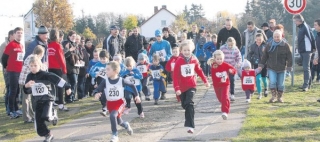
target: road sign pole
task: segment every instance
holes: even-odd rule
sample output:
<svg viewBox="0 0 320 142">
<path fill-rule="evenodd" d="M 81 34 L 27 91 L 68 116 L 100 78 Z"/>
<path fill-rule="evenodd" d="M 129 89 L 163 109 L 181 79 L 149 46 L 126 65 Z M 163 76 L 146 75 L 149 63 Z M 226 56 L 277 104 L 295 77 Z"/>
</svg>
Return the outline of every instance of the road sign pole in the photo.
<svg viewBox="0 0 320 142">
<path fill-rule="evenodd" d="M 291 82 L 291 86 L 294 86 L 294 80 L 295 66 L 295 45 L 296 31 L 296 26 L 294 20 L 293 23 L 293 29 L 292 44 L 292 69 Z"/>
</svg>

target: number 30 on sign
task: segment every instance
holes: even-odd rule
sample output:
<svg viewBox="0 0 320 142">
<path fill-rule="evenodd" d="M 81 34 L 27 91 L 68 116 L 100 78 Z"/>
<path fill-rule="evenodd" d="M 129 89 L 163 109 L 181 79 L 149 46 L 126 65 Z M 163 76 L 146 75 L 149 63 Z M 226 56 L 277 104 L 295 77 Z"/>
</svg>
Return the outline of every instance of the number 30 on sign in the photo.
<svg viewBox="0 0 320 142">
<path fill-rule="evenodd" d="M 284 0 L 284 6 L 287 11 L 292 14 L 298 14 L 304 11 L 305 7 L 306 9 L 307 0 Z"/>
</svg>

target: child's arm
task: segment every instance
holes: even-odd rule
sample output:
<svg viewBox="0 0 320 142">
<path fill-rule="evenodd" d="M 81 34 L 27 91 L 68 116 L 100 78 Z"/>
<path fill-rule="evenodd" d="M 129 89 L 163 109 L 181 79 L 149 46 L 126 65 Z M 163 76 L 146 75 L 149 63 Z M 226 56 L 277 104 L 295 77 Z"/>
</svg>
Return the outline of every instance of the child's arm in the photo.
<svg viewBox="0 0 320 142">
<path fill-rule="evenodd" d="M 125 81 L 124 79 L 123 81 L 123 85 L 129 87 L 132 91 L 134 97 L 137 103 L 141 103 L 141 101 L 139 95 L 139 94 L 136 87 L 133 83 Z"/>
<path fill-rule="evenodd" d="M 237 50 L 236 59 L 235 57 L 236 61 L 235 59 L 236 63 L 236 68 L 240 67 L 242 59 L 240 50 L 238 48 Z"/>
<path fill-rule="evenodd" d="M 173 72 L 173 85 L 175 92 L 181 91 L 180 90 L 180 86 L 179 82 L 181 77 L 181 66 L 179 61 L 178 59 L 175 63 L 175 68 Z"/>
<path fill-rule="evenodd" d="M 106 86 L 106 82 L 104 78 L 103 81 L 99 84 L 97 88 L 93 90 L 93 95 L 95 95 L 97 93 L 102 93 L 104 90 Z"/>
<path fill-rule="evenodd" d="M 165 49 L 167 54 L 166 59 L 167 62 L 171 57 L 172 55 L 172 49 L 169 43 L 170 42 L 165 42 L 167 43 L 166 48 L 167 49 Z"/>
<path fill-rule="evenodd" d="M 137 69 L 133 69 L 135 70 L 132 70 L 134 74 L 133 75 L 135 79 L 143 79 L 142 73 L 139 73 L 141 72 Z"/>
<path fill-rule="evenodd" d="M 235 75 L 237 72 L 237 70 L 231 65 L 227 63 L 226 63 L 228 67 L 228 72 L 233 75 Z"/>
<path fill-rule="evenodd" d="M 202 69 L 200 66 L 198 59 L 195 63 L 195 71 L 201 78 L 204 83 L 207 84 L 208 82 L 207 78 L 206 78 Z"/>
<path fill-rule="evenodd" d="M 27 84 L 31 81 L 31 77 L 29 73 L 26 78 L 26 80 L 24 84 L 26 85 L 23 86 L 23 90 L 25 94 L 32 94 L 32 90 L 30 86 L 29 85 L 31 84 Z"/>
<path fill-rule="evenodd" d="M 92 67 L 91 68 L 89 72 L 90 76 L 94 78 L 96 78 L 96 72 L 98 67 L 97 66 L 98 63 Z"/>
<path fill-rule="evenodd" d="M 165 68 L 168 72 L 172 72 L 171 67 L 172 57 L 166 64 Z"/>
<path fill-rule="evenodd" d="M 65 88 L 67 90 L 71 88 L 71 85 L 63 79 L 55 74 L 50 72 L 46 72 L 46 77 L 48 80 L 49 81 L 56 86 L 60 88 Z"/>
</svg>

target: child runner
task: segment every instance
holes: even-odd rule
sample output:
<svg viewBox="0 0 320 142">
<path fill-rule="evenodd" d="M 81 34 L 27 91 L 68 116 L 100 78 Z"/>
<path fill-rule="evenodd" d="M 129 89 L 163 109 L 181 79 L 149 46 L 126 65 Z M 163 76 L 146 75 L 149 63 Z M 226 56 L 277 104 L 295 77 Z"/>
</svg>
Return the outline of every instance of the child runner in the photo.
<svg viewBox="0 0 320 142">
<path fill-rule="evenodd" d="M 207 41 L 206 42 L 205 31 L 202 29 L 200 29 L 199 32 L 200 37 L 199 38 L 197 41 L 195 52 L 195 54 L 200 63 L 201 68 L 205 69 L 206 55 L 204 47 L 204 45 Z"/>
<path fill-rule="evenodd" d="M 224 61 L 229 64 L 236 68 L 239 68 L 242 60 L 240 51 L 239 50 L 237 46 L 236 48 L 236 42 L 234 38 L 233 37 L 229 37 L 227 40 L 227 44 L 224 45 L 220 47 L 220 50 L 223 52 L 225 56 Z M 230 95 L 231 93 L 230 99 L 231 101 L 235 101 L 234 91 L 235 85 L 235 78 L 234 80 L 235 74 L 229 74 L 230 86 Z"/>
<path fill-rule="evenodd" d="M 240 71 L 238 72 L 240 77 L 241 77 L 242 88 L 246 95 L 246 101 L 248 104 L 251 100 L 251 97 L 255 90 L 255 87 L 256 77 L 258 73 L 258 71 L 257 69 L 255 70 L 251 68 L 251 63 L 246 59 L 244 59 L 244 60 L 241 67 Z"/>
<path fill-rule="evenodd" d="M 263 35 L 259 33 L 255 35 L 257 36 L 256 37 L 255 42 L 254 44 L 250 46 L 250 51 L 248 55 L 248 59 L 251 63 L 252 64 L 254 69 L 258 68 L 258 65 L 262 57 L 263 53 L 263 51 L 266 45 L 264 41 Z M 262 72 L 263 74 L 263 78 L 262 78 L 265 90 L 264 91 L 264 95 L 267 96 L 267 80 L 266 75 L 267 71 L 265 66 L 260 74 L 257 74 L 256 79 L 256 86 L 258 94 L 258 99 L 261 99 L 262 97 L 262 93 L 261 80 Z"/>
<path fill-rule="evenodd" d="M 66 94 L 69 95 L 71 94 L 71 85 L 64 80 L 53 73 L 42 71 L 40 69 L 42 65 L 41 60 L 36 56 L 30 57 L 29 66 L 31 73 L 27 77 L 23 90 L 24 90 L 25 94 L 32 94 L 33 104 L 35 107 L 35 124 L 38 135 L 43 137 L 44 135 L 45 139 L 44 142 L 49 142 L 53 140 L 53 136 L 44 121 L 52 121 L 53 125 L 56 125 L 58 120 L 57 111 L 53 107 L 54 96 L 51 93 L 51 85 L 54 85 L 58 87 L 66 89 Z"/>
<path fill-rule="evenodd" d="M 133 58 L 131 57 L 127 57 L 124 62 L 124 63 L 126 67 L 126 71 L 119 75 L 127 82 L 130 82 L 134 84 L 140 96 L 141 86 L 141 82 L 139 81 L 143 78 L 142 75 L 136 67 L 136 64 Z M 131 109 L 131 101 L 133 93 L 134 93 L 132 89 L 131 88 L 126 86 L 125 89 L 126 108 L 124 111 L 124 114 L 128 114 Z M 144 115 L 142 105 L 141 103 L 136 103 L 138 102 L 134 101 L 136 106 L 138 110 L 138 116 L 139 114 L 140 118 L 144 118 Z"/>
<path fill-rule="evenodd" d="M 89 65 L 87 69 L 87 74 L 89 74 L 89 75 L 86 80 L 87 80 L 86 83 L 86 91 L 85 91 L 87 95 L 89 93 L 90 96 L 92 96 L 92 92 L 94 89 L 95 82 L 95 78 L 90 75 L 90 71 L 93 66 L 100 61 L 99 56 L 99 50 L 95 49 L 93 52 L 93 60 L 92 58 L 89 62 Z"/>
<path fill-rule="evenodd" d="M 153 96 L 155 101 L 154 105 L 158 105 L 158 101 L 160 97 L 160 91 L 162 96 L 163 95 L 166 93 L 166 82 L 165 80 L 166 76 L 163 72 L 164 68 L 163 67 L 160 63 L 160 56 L 157 54 L 153 54 L 153 59 L 151 67 L 150 65 L 150 70 L 153 81 L 154 92 L 154 96 Z"/>
<path fill-rule="evenodd" d="M 105 51 L 107 50 L 102 50 L 99 54 L 100 61 L 93 66 L 90 70 L 89 72 L 93 79 L 94 77 L 95 79 L 95 89 L 106 77 L 106 66 L 109 60 L 109 53 Z M 100 100 L 102 107 L 102 112 L 100 112 L 101 115 L 105 117 L 109 114 L 108 113 L 106 106 L 106 100 L 105 95 L 102 95 L 100 99 Z"/>
<path fill-rule="evenodd" d="M 141 81 L 142 85 L 142 92 L 143 92 L 145 96 L 145 100 L 148 101 L 150 101 L 150 94 L 151 96 L 150 89 L 148 87 L 149 81 L 149 77 L 148 72 L 150 65 L 148 60 L 148 56 L 142 53 L 141 52 L 138 56 L 138 61 L 137 68 L 140 72 L 142 74 L 143 78 Z"/>
<path fill-rule="evenodd" d="M 119 63 L 120 65 L 120 73 L 118 74 L 121 74 L 126 71 L 126 68 L 124 64 L 123 65 L 122 55 L 121 54 L 117 54 L 113 57 L 113 61 L 115 61 Z"/>
<path fill-rule="evenodd" d="M 194 43 L 190 40 L 188 40 L 181 43 L 180 48 L 182 55 L 176 60 L 175 64 L 175 68 L 173 72 L 174 76 L 172 77 L 174 77 L 173 81 L 174 89 L 177 95 L 180 96 L 182 108 L 185 109 L 185 121 L 184 126 L 189 128 L 187 132 L 192 134 L 194 131 L 195 126 L 194 123 L 194 105 L 193 98 L 196 92 L 196 87 L 197 83 L 195 75 L 196 72 L 200 77 L 207 87 L 211 86 L 210 85 L 203 72 L 196 57 L 192 55 L 192 51 L 194 50 Z"/>
<path fill-rule="evenodd" d="M 172 53 L 173 53 L 171 58 L 170 59 L 167 63 L 165 69 L 168 71 L 166 72 L 170 72 L 173 77 L 173 74 L 175 63 L 178 58 L 180 53 L 179 48 L 180 47 L 175 47 L 172 49 Z M 176 94 L 176 98 L 179 103 L 181 101 L 179 96 L 177 95 Z M 174 77 L 171 78 L 174 79 Z"/>
<path fill-rule="evenodd" d="M 212 41 L 217 48 L 217 38 L 218 38 L 217 34 L 213 34 L 212 37 Z"/>
<path fill-rule="evenodd" d="M 207 43 L 203 45 L 203 48 L 205 52 L 206 56 L 205 61 L 207 62 L 208 59 L 212 57 L 212 54 L 216 49 L 215 43 L 212 40 L 212 36 L 209 32 L 206 37 Z M 205 70 L 204 72 L 207 78 L 208 76 L 209 78 L 210 67 L 207 65 L 206 65 L 204 70 Z"/>
<path fill-rule="evenodd" d="M 133 134 L 133 131 L 128 122 L 123 122 L 121 115 L 125 106 L 124 95 L 125 86 L 130 87 L 133 91 L 133 95 L 135 99 L 135 102 L 140 103 L 141 103 L 141 101 L 137 91 L 135 85 L 130 82 L 128 82 L 124 81 L 124 79 L 118 76 L 120 71 L 120 66 L 118 62 L 112 61 L 110 62 L 109 62 L 106 68 L 107 79 L 104 79 L 94 91 L 95 97 L 97 99 L 101 98 L 101 95 L 106 95 L 107 107 L 110 113 L 110 118 L 112 134 L 111 142 L 118 142 L 119 138 L 118 137 L 117 124 L 121 126 L 126 129 L 128 134 L 131 135 Z"/>
<path fill-rule="evenodd" d="M 213 58 L 209 59 L 208 61 L 208 65 L 211 65 L 211 76 L 215 92 L 218 99 L 221 104 L 221 110 L 223 119 L 225 120 L 227 119 L 230 107 L 229 92 L 230 87 L 230 83 L 229 74 L 235 75 L 236 73 L 236 69 L 231 65 L 225 62 L 224 61 L 224 53 L 220 50 L 216 50 L 213 54 Z"/>
</svg>

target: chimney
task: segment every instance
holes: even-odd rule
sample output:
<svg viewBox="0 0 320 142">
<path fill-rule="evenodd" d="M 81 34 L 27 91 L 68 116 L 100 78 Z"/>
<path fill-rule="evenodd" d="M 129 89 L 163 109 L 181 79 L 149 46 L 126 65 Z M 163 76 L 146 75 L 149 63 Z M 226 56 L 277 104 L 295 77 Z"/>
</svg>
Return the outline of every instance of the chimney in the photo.
<svg viewBox="0 0 320 142">
<path fill-rule="evenodd" d="M 157 13 L 158 11 L 158 6 L 154 6 L 154 13 Z"/>
<path fill-rule="evenodd" d="M 165 9 L 168 7 L 166 5 L 162 5 L 162 8 Z"/>
</svg>

